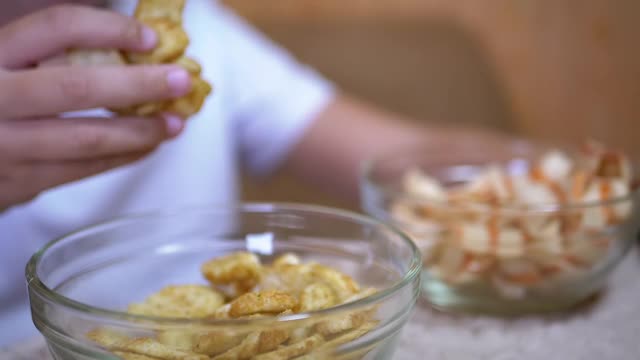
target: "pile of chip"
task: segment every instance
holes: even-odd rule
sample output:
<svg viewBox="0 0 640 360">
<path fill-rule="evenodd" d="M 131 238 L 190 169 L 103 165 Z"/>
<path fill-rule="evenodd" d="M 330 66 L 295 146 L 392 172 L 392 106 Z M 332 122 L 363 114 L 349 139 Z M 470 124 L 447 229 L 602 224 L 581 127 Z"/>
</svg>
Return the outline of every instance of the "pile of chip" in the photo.
<svg viewBox="0 0 640 360">
<path fill-rule="evenodd" d="M 628 220 L 633 210 L 632 187 L 632 171 L 629 160 L 620 152 L 609 150 L 599 143 L 589 142 L 576 155 L 558 150 L 550 151 L 519 169 L 510 169 L 506 166 L 488 165 L 472 179 L 461 185 L 447 186 L 419 169 L 412 169 L 405 174 L 403 181 L 404 196 L 396 200 L 390 207 L 391 215 L 415 240 L 423 250 L 425 265 L 430 277 L 456 287 L 489 287 L 506 299 L 523 299 L 530 290 L 554 289 L 552 285 L 565 284 L 584 276 L 608 257 L 616 242 L 609 229 Z"/>
<path fill-rule="evenodd" d="M 277 258 L 269 265 L 264 265 L 255 254 L 244 252 L 238 252 L 211 260 L 202 266 L 202 274 L 209 281 L 210 285 L 182 285 L 166 287 L 139 303 L 131 304 L 128 310 L 130 314 L 164 318 L 204 320 L 256 320 L 303 313 L 310 313 L 355 301 L 375 293 L 373 288 L 362 289 L 352 278 L 332 268 L 315 262 L 303 263 L 296 255 L 288 253 Z M 241 321 L 238 326 L 226 325 L 200 330 L 188 328 L 157 330 L 153 336 L 128 336 L 106 327 L 93 330 L 88 335 L 89 339 L 126 360 L 183 359 L 187 360 L 224 359 L 320 359 L 331 358 L 332 351 L 342 345 L 364 336 L 376 326 L 376 306 L 330 316 L 311 317 L 303 322 L 295 321 L 293 326 L 286 321 L 249 327 Z"/>
</svg>

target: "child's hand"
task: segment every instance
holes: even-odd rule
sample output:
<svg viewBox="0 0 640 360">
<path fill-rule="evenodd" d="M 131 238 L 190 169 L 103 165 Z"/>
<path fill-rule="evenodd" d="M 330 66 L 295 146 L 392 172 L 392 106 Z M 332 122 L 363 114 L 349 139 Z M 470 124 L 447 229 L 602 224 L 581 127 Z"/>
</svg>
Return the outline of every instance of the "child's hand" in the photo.
<svg viewBox="0 0 640 360">
<path fill-rule="evenodd" d="M 58 6 L 31 15 L 0 28 L 0 210 L 30 199 L 46 189 L 108 170 L 132 162 L 148 153 L 165 140 L 178 134 L 182 128 L 182 120 L 168 115 L 164 119 L 146 118 L 124 118 L 104 119 L 58 118 L 59 113 L 92 108 L 120 108 L 144 102 L 181 97 L 189 92 L 191 86 L 188 72 L 176 66 L 82 67 L 61 66 L 35 67 L 33 66 L 72 47 L 95 48 L 117 48 L 138 51 L 151 50 L 157 43 L 156 35 L 132 19 L 112 12 L 85 7 L 71 6 Z"/>
</svg>

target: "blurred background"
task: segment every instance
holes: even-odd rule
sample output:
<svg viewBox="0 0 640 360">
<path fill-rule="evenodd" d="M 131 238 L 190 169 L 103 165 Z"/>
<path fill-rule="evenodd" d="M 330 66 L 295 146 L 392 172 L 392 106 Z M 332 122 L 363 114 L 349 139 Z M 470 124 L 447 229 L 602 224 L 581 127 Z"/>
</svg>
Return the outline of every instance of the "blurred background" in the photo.
<svg viewBox="0 0 640 360">
<path fill-rule="evenodd" d="M 494 0 L 490 1 L 452 0 L 225 0 L 227 4 L 303 61 L 313 66 L 344 89 L 420 121 L 442 121 L 492 126 L 536 138 L 562 142 L 572 142 L 592 137 L 628 151 L 636 160 L 640 155 L 640 147 L 635 139 L 640 129 L 640 54 L 636 38 L 640 25 L 640 0 Z M 282 174 L 266 183 L 247 177 L 243 179 L 245 200 L 307 202 L 351 208 L 358 206 L 315 193 Z"/>
</svg>

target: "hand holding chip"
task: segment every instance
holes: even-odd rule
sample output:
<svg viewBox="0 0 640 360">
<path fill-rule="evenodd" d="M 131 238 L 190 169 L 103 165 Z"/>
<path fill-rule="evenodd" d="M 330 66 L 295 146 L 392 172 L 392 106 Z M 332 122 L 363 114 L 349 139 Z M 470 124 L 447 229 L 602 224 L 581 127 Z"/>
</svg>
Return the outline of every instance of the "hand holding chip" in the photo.
<svg viewBox="0 0 640 360">
<path fill-rule="evenodd" d="M 93 50 L 80 57 L 76 52 L 71 59 L 86 64 L 120 64 L 124 59 L 123 54 L 154 54 L 159 47 L 157 34 L 132 18 L 106 10 L 85 6 L 59 5 L 33 13 L 0 26 L 0 141 L 0 211 L 30 200 L 45 190 L 137 161 L 147 155 L 163 142 L 180 134 L 184 126 L 181 116 L 194 113 L 201 104 L 210 87 L 197 76 L 200 67 L 195 63 L 182 58 L 179 62 L 182 66 L 170 64 L 152 64 L 140 66 L 69 66 L 66 61 L 55 62 L 51 58 L 69 48 L 122 49 L 122 53 L 115 50 Z M 59 114 L 94 108 L 130 109 L 121 113 L 134 114 L 142 113 L 135 104 L 155 104 L 154 116 L 124 116 L 84 117 L 81 113 L 66 117 Z M 192 75 L 182 69 L 187 68 Z"/>
<path fill-rule="evenodd" d="M 158 44 L 152 51 L 144 53 L 121 51 L 113 49 L 75 49 L 68 52 L 68 59 L 72 64 L 85 66 L 116 65 L 169 64 L 174 64 L 187 70 L 190 74 L 191 90 L 187 95 L 176 99 L 144 103 L 128 107 L 111 109 L 120 115 L 153 116 L 165 113 L 175 114 L 185 119 L 197 113 L 203 105 L 212 88 L 201 76 L 201 67 L 196 61 L 184 55 L 189 43 L 188 36 L 182 27 L 182 15 L 186 0 L 140 0 L 135 13 L 135 18 L 155 31 L 158 37 Z"/>
</svg>

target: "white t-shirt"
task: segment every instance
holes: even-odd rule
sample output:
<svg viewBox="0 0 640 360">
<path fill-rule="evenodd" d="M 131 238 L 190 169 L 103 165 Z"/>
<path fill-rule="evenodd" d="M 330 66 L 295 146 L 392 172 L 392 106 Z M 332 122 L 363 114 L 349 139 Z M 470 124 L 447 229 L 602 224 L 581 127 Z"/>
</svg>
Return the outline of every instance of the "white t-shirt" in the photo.
<svg viewBox="0 0 640 360">
<path fill-rule="evenodd" d="M 192 41 L 187 53 L 202 63 L 204 77 L 214 85 L 215 90 L 200 113 L 189 120 L 185 132 L 178 138 L 163 145 L 148 157 L 134 164 L 47 191 L 28 203 L 16 206 L 0 214 L 0 346 L 28 338 L 37 334 L 30 317 L 24 275 L 25 265 L 31 255 L 48 241 L 74 230 L 115 216 L 191 205 L 234 203 L 237 199 L 237 164 L 242 163 L 255 174 L 267 174 L 275 168 L 320 111 L 326 107 L 334 95 L 332 86 L 310 69 L 300 65 L 285 52 L 272 44 L 228 10 L 212 1 L 194 0 L 188 2 L 185 14 L 185 25 Z M 117 10 L 130 13 L 135 1 L 122 1 Z"/>
</svg>

